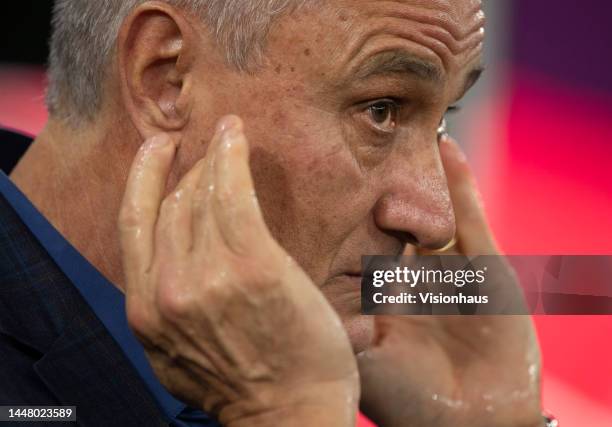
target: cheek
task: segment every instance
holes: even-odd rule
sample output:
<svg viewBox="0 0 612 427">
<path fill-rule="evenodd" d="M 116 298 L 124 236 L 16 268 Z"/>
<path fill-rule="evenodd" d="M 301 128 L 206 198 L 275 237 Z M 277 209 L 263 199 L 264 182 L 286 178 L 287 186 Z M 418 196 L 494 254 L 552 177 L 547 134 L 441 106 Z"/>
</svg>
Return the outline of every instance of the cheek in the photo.
<svg viewBox="0 0 612 427">
<path fill-rule="evenodd" d="M 318 285 L 326 279 L 329 265 L 344 240 L 366 215 L 367 205 L 364 195 L 365 181 L 344 142 L 339 137 L 333 138 L 329 135 L 317 138 L 305 131 L 294 129 L 290 138 L 277 139 L 272 143 L 252 146 L 251 163 L 256 189 L 267 224 L 275 238 L 300 264 Z"/>
</svg>

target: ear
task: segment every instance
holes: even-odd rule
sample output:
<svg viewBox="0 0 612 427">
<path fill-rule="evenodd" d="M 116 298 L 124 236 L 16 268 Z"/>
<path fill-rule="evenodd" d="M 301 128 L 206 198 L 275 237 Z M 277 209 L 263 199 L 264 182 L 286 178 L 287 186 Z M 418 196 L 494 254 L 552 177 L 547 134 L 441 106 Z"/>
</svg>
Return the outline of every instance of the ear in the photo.
<svg viewBox="0 0 612 427">
<path fill-rule="evenodd" d="M 173 134 L 182 131 L 189 119 L 193 100 L 192 87 L 192 80 L 196 43 L 196 31 L 181 12 L 166 3 L 158 2 L 147 2 L 134 10 L 123 23 L 118 36 L 117 44 L 119 80 L 123 102 L 132 121 L 144 140 L 161 132 Z"/>
</svg>

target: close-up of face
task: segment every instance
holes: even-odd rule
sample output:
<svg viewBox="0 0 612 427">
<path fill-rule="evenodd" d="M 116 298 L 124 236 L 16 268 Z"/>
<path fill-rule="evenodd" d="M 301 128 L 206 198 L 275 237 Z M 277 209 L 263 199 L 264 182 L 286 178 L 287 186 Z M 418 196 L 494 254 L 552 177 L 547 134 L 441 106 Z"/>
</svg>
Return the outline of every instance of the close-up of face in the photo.
<svg viewBox="0 0 612 427">
<path fill-rule="evenodd" d="M 27 0 L 3 3 L 0 58 L 0 373 L 0 401 L 79 408 L 78 424 L 272 426 L 278 425 L 435 427 L 612 425 L 612 369 L 610 273 L 612 269 L 612 181 L 608 164 L 612 151 L 612 57 L 601 56 L 611 35 L 612 2 L 579 3 L 568 0 Z"/>
<path fill-rule="evenodd" d="M 433 249 L 444 246 L 455 234 L 455 221 L 439 152 L 437 131 L 446 113 L 475 82 L 481 71 L 481 53 L 484 35 L 484 14 L 479 0 L 429 1 L 410 0 L 389 2 L 369 1 L 322 2 L 319 7 L 306 7 L 276 21 L 269 31 L 263 61 L 253 73 L 243 73 L 225 64 L 222 54 L 198 54 L 200 48 L 210 53 L 210 40 L 204 36 L 196 49 L 191 85 L 192 100 L 189 123 L 181 136 L 185 142 L 177 153 L 176 175 L 184 174 L 204 154 L 217 120 L 226 113 L 241 116 L 251 151 L 251 168 L 264 217 L 274 237 L 296 259 L 341 315 L 356 352 L 366 347 L 371 338 L 371 319 L 360 315 L 361 256 L 369 254 L 392 255 L 402 253 L 407 244 Z"/>
</svg>

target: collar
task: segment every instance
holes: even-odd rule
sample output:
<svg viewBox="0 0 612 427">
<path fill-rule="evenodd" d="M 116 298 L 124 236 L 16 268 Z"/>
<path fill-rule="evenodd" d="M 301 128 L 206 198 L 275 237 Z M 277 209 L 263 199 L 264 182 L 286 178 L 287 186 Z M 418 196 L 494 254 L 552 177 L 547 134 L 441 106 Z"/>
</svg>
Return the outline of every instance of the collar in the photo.
<svg viewBox="0 0 612 427">
<path fill-rule="evenodd" d="M 1 130 L 0 135 L 0 146 L 3 172 L 0 172 L 0 192 L 17 213 L 19 217 L 78 291 L 113 338 L 134 367 L 165 415 L 173 421 L 187 406 L 173 397 L 157 379 L 145 355 L 144 350 L 129 328 L 125 312 L 125 300 L 123 294 L 113 285 L 70 244 L 63 237 L 29 201 L 10 180 L 6 175 L 16 164 L 31 143 L 31 138 Z"/>
</svg>

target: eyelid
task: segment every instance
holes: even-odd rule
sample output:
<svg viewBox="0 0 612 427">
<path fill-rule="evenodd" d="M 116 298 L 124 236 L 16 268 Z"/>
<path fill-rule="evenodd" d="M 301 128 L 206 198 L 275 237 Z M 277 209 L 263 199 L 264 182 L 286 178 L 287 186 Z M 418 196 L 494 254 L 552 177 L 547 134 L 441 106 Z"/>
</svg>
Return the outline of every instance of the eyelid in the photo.
<svg viewBox="0 0 612 427">
<path fill-rule="evenodd" d="M 373 99 L 370 101 L 366 101 L 364 104 L 365 108 L 368 108 L 374 105 L 381 103 L 388 103 L 393 104 L 397 107 L 399 108 L 402 104 L 403 103 L 401 99 L 397 98 L 389 97 L 385 97 L 387 98 L 379 98 Z"/>
<path fill-rule="evenodd" d="M 379 104 L 389 104 L 394 111 L 395 119 L 396 124 L 393 129 L 388 130 L 383 128 L 383 127 L 372 123 L 370 126 L 377 132 L 386 135 L 390 135 L 395 133 L 395 129 L 399 124 L 400 119 L 401 115 L 401 102 L 398 102 L 398 100 L 393 98 L 379 98 L 371 101 L 367 102 L 363 108 L 363 111 L 366 112 L 373 106 Z"/>
<path fill-rule="evenodd" d="M 402 109 L 406 102 L 398 98 L 386 97 L 388 98 L 379 98 L 371 100 L 366 102 L 362 108 L 365 112 L 371 107 L 377 104 L 385 103 L 392 104 L 394 109 L 396 110 L 396 115 L 399 119 L 401 117 Z"/>
</svg>

